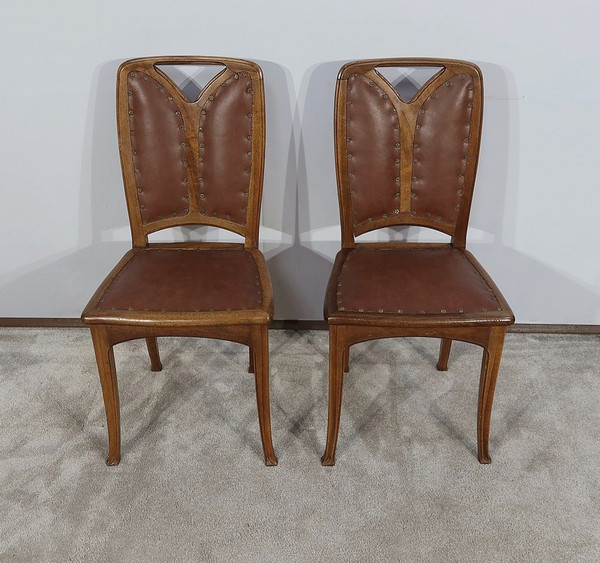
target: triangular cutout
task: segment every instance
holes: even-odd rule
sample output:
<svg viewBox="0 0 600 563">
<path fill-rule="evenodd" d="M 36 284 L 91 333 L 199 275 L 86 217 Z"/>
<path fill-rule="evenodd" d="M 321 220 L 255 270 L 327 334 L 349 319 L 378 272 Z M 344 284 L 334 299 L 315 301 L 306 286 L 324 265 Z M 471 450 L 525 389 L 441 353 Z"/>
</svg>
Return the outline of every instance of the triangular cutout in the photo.
<svg viewBox="0 0 600 563">
<path fill-rule="evenodd" d="M 213 65 L 183 65 L 164 64 L 155 66 L 166 75 L 179 89 L 188 101 L 193 102 L 197 100 L 203 89 L 212 79 L 226 68 L 224 65 L 217 64 Z"/>
<path fill-rule="evenodd" d="M 397 92 L 401 100 L 406 103 L 410 103 L 429 80 L 444 68 L 436 66 L 414 67 L 392 67 L 377 67 L 375 70 L 387 80 Z"/>
</svg>

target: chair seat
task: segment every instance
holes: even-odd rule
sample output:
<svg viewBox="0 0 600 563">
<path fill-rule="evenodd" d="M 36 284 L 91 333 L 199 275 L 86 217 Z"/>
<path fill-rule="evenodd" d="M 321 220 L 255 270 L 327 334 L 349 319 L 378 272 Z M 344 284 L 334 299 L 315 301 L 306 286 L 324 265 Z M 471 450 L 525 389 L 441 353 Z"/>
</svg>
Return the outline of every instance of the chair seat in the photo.
<svg viewBox="0 0 600 563">
<path fill-rule="evenodd" d="M 350 249 L 345 249 L 338 253 L 331 277 L 325 307 L 325 318 L 330 322 L 346 322 L 358 312 L 365 323 L 372 323 L 375 317 L 396 324 L 406 317 L 417 317 L 426 322 L 428 318 L 435 318 L 436 323 L 445 318 L 452 323 L 470 322 L 488 319 L 495 324 L 513 323 L 513 315 L 504 299 L 485 271 L 467 251 L 459 250 L 449 245 L 438 246 L 372 247 L 365 245 Z"/>
<path fill-rule="evenodd" d="M 214 249 L 184 248 L 170 249 L 132 249 L 107 278 L 90 302 L 83 315 L 85 321 L 118 319 L 135 320 L 157 319 L 162 322 L 167 317 L 183 313 L 191 321 L 207 315 L 216 320 L 220 315 L 227 317 L 229 322 L 236 313 L 240 322 L 269 322 L 272 317 L 272 304 L 263 299 L 264 289 L 271 286 L 261 252 L 240 248 Z"/>
</svg>

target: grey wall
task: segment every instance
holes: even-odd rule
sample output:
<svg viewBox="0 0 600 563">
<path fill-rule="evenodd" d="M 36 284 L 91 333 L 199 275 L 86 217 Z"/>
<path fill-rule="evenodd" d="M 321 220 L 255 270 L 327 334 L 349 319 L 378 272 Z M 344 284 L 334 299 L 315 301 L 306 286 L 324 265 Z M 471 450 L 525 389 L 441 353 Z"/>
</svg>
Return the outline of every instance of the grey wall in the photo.
<svg viewBox="0 0 600 563">
<path fill-rule="evenodd" d="M 240 1 L 196 2 L 147 0 L 88 2 L 59 0 L 49 3 L 37 0 L 4 6 L 0 26 L 2 81 L 0 111 L 0 215 L 0 316 L 76 317 L 100 281 L 129 246 L 129 233 L 117 153 L 114 110 L 115 71 L 122 59 L 159 54 L 195 54 L 237 56 L 256 60 L 263 68 L 267 84 L 268 138 L 262 238 L 276 293 L 276 318 L 320 319 L 323 292 L 340 237 L 333 162 L 332 109 L 335 78 L 340 65 L 349 59 L 397 56 L 436 56 L 476 61 L 485 74 L 486 107 L 482 153 L 468 244 L 497 281 L 521 322 L 560 323 L 600 323 L 600 255 L 598 251 L 600 203 L 596 165 L 600 152 L 600 74 L 595 71 L 600 45 L 596 28 L 600 9 L 590 2 L 549 0 L 539 9 L 517 0 L 491 4 L 472 1 L 403 3 L 396 0 L 327 2 L 268 0 L 258 5 Z M 411 236 L 426 239 L 412 230 Z"/>
</svg>

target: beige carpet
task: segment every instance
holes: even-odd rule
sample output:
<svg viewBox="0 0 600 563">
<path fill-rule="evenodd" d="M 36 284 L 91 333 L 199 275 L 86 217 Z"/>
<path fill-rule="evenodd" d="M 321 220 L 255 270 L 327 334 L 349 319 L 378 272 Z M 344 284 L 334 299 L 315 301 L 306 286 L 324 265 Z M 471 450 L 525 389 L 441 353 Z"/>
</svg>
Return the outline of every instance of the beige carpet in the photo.
<svg viewBox="0 0 600 563">
<path fill-rule="evenodd" d="M 455 342 L 448 373 L 435 371 L 438 341 L 419 339 L 377 341 L 352 347 L 350 374 L 346 379 L 336 468 L 323 468 L 318 461 L 324 447 L 326 419 L 327 333 L 271 331 L 272 403 L 274 441 L 280 464 L 272 469 L 263 466 L 252 376 L 246 373 L 247 350 L 239 345 L 208 340 L 166 339 L 159 341 L 165 370 L 152 374 L 142 341 L 116 347 L 122 408 L 123 454 L 120 467 L 105 467 L 107 444 L 103 406 L 89 333 L 81 329 L 0 329 L 0 561 L 276 561 L 600 561 L 600 338 L 596 336 L 508 335 L 492 417 L 491 466 L 481 466 L 476 459 L 475 425 L 477 386 L 481 353 L 477 347 Z"/>
</svg>

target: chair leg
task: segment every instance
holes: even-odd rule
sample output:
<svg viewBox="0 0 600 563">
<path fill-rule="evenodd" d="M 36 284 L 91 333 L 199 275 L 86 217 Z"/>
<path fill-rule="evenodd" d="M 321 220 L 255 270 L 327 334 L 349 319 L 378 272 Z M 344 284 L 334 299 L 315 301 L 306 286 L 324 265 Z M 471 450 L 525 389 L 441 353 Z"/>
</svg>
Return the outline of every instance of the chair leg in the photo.
<svg viewBox="0 0 600 563">
<path fill-rule="evenodd" d="M 248 373 L 255 373 L 255 358 L 253 350 L 251 346 L 249 348 L 249 362 Z"/>
<path fill-rule="evenodd" d="M 96 358 L 103 394 L 107 424 L 109 443 L 109 453 L 106 463 L 110 466 L 118 465 L 120 461 L 120 413 L 118 387 L 113 348 L 108 339 L 108 336 L 105 328 L 101 326 L 91 326 L 91 332 Z"/>
<path fill-rule="evenodd" d="M 250 353 L 251 361 L 254 365 L 255 371 L 256 392 L 259 423 L 264 456 L 266 466 L 276 466 L 278 462 L 273 449 L 271 427 L 269 389 L 269 360 L 268 327 L 265 325 L 257 325 L 253 327 L 253 340 Z"/>
<path fill-rule="evenodd" d="M 447 371 L 448 367 L 448 362 L 452 341 L 451 339 L 443 338 L 442 337 L 440 346 L 439 357 L 437 365 L 437 370 L 442 371 Z"/>
<path fill-rule="evenodd" d="M 506 327 L 492 327 L 490 331 L 488 343 L 484 349 L 482 363 L 479 391 L 477 426 L 478 459 L 480 463 L 485 464 L 491 463 L 491 458 L 489 454 L 489 439 L 490 421 L 495 387 L 502 353 Z"/>
<path fill-rule="evenodd" d="M 162 370 L 162 364 L 160 360 L 159 349 L 158 351 L 157 341 L 156 337 L 146 337 L 146 342 L 149 355 L 151 362 L 151 370 L 156 372 Z"/>
<path fill-rule="evenodd" d="M 335 454 L 339 430 L 342 398 L 344 357 L 347 350 L 343 348 L 340 342 L 340 336 L 341 328 L 336 325 L 330 325 L 329 330 L 329 390 L 328 413 L 327 441 L 325 451 L 321 459 L 322 466 L 331 466 L 335 465 Z"/>
<path fill-rule="evenodd" d="M 344 373 L 348 373 L 349 371 L 349 347 L 348 347 L 344 349 L 343 358 L 343 369 Z"/>
</svg>

